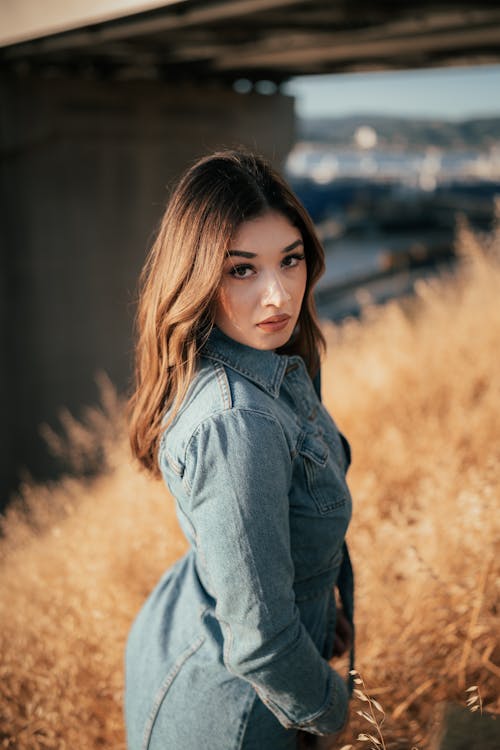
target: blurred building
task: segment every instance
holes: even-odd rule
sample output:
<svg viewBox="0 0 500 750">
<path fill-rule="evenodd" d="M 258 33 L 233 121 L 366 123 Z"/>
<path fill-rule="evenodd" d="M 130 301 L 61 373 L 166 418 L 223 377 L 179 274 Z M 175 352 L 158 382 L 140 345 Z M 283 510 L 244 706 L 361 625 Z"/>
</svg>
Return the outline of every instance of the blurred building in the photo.
<svg viewBox="0 0 500 750">
<path fill-rule="evenodd" d="M 215 148 L 245 144 L 260 151 L 282 166 L 295 139 L 293 100 L 280 92 L 280 84 L 297 75 L 498 61 L 500 45 L 500 11 L 496 2 L 420 2 L 417 9 L 395 2 L 349 4 L 330 0 L 172 0 L 168 2 L 128 0 L 20 0 L 0 6 L 1 187 L 0 362 L 0 495 L 5 499 L 25 466 L 37 477 L 49 477 L 61 468 L 51 461 L 38 430 L 43 421 L 57 428 L 57 412 L 62 405 L 78 416 L 81 406 L 97 402 L 96 371 L 105 370 L 121 393 L 129 388 L 132 357 L 131 335 L 137 277 L 173 180 L 191 160 Z M 374 138 L 370 132 L 360 132 L 360 139 Z"/>
</svg>

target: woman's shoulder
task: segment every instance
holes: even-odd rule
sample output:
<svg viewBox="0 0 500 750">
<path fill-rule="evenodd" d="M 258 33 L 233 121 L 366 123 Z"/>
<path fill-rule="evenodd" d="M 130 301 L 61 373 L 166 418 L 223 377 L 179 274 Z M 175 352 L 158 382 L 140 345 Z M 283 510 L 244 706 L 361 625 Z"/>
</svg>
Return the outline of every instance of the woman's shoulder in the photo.
<svg viewBox="0 0 500 750">
<path fill-rule="evenodd" d="M 252 422 L 252 415 L 260 415 L 274 421 L 277 417 L 273 398 L 259 387 L 256 383 L 222 363 L 201 357 L 198 369 L 181 406 L 171 423 L 162 435 L 160 442 L 160 450 L 165 449 L 179 457 L 183 454 L 193 435 L 205 425 L 214 421 L 233 421 L 235 414 L 241 416 L 243 420 Z"/>
</svg>

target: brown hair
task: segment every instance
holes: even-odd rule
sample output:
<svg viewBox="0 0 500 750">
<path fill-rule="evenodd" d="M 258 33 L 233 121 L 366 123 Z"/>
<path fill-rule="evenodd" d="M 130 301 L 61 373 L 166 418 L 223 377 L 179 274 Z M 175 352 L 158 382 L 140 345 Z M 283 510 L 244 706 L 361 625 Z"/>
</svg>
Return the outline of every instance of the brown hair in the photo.
<svg viewBox="0 0 500 750">
<path fill-rule="evenodd" d="M 148 471 L 158 477 L 157 451 L 160 436 L 165 426 L 162 419 L 167 409 L 172 408 L 167 426 L 180 406 L 195 373 L 200 349 L 207 339 L 214 324 L 216 301 L 224 263 L 231 239 L 242 222 L 275 210 L 286 217 L 301 231 L 307 267 L 307 282 L 296 334 L 279 352 L 302 355 L 312 378 L 319 368 L 319 353 L 324 350 L 325 342 L 317 322 L 312 290 L 324 269 L 324 252 L 309 215 L 283 179 L 262 157 L 239 150 L 218 152 L 197 161 L 183 176 L 172 194 L 139 280 L 139 298 L 136 318 L 135 389 L 128 403 L 130 442 L 133 454 Z"/>
</svg>

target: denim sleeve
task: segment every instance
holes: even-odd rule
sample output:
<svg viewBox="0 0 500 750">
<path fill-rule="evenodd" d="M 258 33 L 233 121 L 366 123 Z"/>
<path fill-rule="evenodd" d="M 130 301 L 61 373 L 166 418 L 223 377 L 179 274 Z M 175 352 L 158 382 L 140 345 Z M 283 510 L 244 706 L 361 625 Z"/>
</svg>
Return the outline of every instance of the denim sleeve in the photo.
<svg viewBox="0 0 500 750">
<path fill-rule="evenodd" d="M 348 697 L 345 682 L 322 657 L 301 621 L 293 590 L 294 568 L 290 547 L 288 492 L 292 475 L 290 450 L 279 422 L 271 416 L 251 410 L 232 409 L 211 417 L 200 426 L 190 440 L 186 457 L 186 476 L 189 492 L 189 514 L 195 530 L 198 553 L 216 600 L 215 612 L 224 636 L 224 662 L 228 670 L 251 683 L 261 699 L 284 726 L 300 728 L 316 734 L 335 733 L 343 727 L 347 716 Z"/>
</svg>

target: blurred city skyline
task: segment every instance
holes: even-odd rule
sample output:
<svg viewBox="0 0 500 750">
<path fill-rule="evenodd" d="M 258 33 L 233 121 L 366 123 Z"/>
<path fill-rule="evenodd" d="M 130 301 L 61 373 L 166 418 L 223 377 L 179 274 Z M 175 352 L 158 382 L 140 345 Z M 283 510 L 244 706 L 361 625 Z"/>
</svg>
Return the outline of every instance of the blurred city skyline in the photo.
<svg viewBox="0 0 500 750">
<path fill-rule="evenodd" d="M 284 86 L 284 91 L 296 97 L 296 114 L 302 118 L 364 114 L 393 115 L 426 118 L 462 119 L 500 115 L 500 65 L 478 66 L 392 71 L 307 76 L 294 78 Z"/>
</svg>

